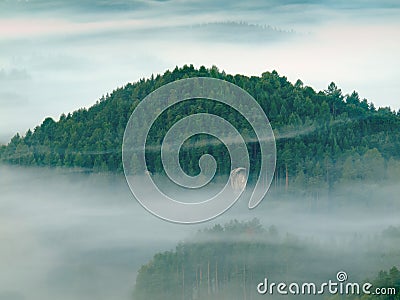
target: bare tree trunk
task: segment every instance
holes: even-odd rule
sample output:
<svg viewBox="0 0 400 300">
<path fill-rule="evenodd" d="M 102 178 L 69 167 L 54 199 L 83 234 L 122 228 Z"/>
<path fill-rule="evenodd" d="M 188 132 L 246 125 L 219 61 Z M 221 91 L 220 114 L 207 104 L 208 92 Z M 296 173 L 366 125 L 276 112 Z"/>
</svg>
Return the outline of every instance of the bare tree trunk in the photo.
<svg viewBox="0 0 400 300">
<path fill-rule="evenodd" d="M 280 168 L 278 168 L 277 171 L 277 189 L 280 190 Z"/>
<path fill-rule="evenodd" d="M 200 266 L 199 275 L 200 279 L 199 277 L 199 288 L 198 293 L 200 299 L 200 295 L 202 287 L 202 266 Z"/>
<path fill-rule="evenodd" d="M 211 292 L 210 289 L 210 263 L 208 260 L 207 269 L 207 282 L 208 290 L 208 294 L 209 296 Z"/>
<path fill-rule="evenodd" d="M 250 276 L 250 286 L 253 286 L 253 274 L 251 271 Z M 254 299 L 253 298 L 253 292 L 252 294 L 253 289 L 250 288 L 249 295 L 250 300 Z"/>
<path fill-rule="evenodd" d="M 179 281 L 180 281 L 179 262 L 177 262 L 176 267 L 176 277 L 177 291 L 179 290 Z"/>
<path fill-rule="evenodd" d="M 326 180 L 329 185 L 329 168 L 328 159 L 326 156 Z"/>
<path fill-rule="evenodd" d="M 279 168 L 277 168 L 275 174 L 275 185 L 277 191 L 279 188 Z"/>
<path fill-rule="evenodd" d="M 198 274 L 198 268 L 196 265 L 195 272 L 196 288 L 196 298 L 199 298 L 198 291 L 199 293 L 199 289 Z"/>
<path fill-rule="evenodd" d="M 242 299 L 246 300 L 247 299 L 246 290 L 246 266 L 244 263 L 243 274 L 243 288 L 244 298 Z"/>
<path fill-rule="evenodd" d="M 286 179 L 285 186 L 285 190 L 288 191 L 289 179 L 288 166 L 286 163 Z"/>
<path fill-rule="evenodd" d="M 218 292 L 218 264 L 216 260 L 215 269 L 215 291 Z"/>
<path fill-rule="evenodd" d="M 184 266 L 182 263 L 182 300 L 186 299 L 185 298 L 185 275 Z"/>
</svg>

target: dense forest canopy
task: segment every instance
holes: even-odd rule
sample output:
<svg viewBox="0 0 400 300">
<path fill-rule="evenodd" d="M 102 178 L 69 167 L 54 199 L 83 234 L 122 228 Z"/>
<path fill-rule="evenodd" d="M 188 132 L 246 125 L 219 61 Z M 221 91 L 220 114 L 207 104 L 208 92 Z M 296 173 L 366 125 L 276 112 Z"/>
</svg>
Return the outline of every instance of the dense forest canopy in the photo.
<svg viewBox="0 0 400 300">
<path fill-rule="evenodd" d="M 23 136 L 16 134 L 7 145 L 0 146 L 0 158 L 3 163 L 22 165 L 77 167 L 98 172 L 107 171 L 122 172 L 121 149 L 123 135 L 129 116 L 142 99 L 160 86 L 179 79 L 193 77 L 214 77 L 236 84 L 252 95 L 262 107 L 270 121 L 277 140 L 277 168 L 273 185 L 289 190 L 292 186 L 330 188 L 344 180 L 381 180 L 385 178 L 395 177 L 400 174 L 400 112 L 396 113 L 389 108 L 377 108 L 365 99 L 361 99 L 356 91 L 347 96 L 332 82 L 326 90 L 317 92 L 299 80 L 294 85 L 275 71 L 264 73 L 260 76 L 229 75 L 214 66 L 208 69 L 203 66 L 196 70 L 192 65 L 186 65 L 160 75 L 130 83 L 104 96 L 94 105 L 87 109 L 83 108 L 71 113 L 61 115 L 58 121 L 46 117 L 41 125 L 27 131 Z M 159 144 L 169 127 L 180 119 L 195 112 L 208 112 L 222 116 L 231 122 L 244 134 L 252 132 L 244 120 L 228 107 L 211 101 L 200 101 L 195 99 L 190 102 L 175 106 L 163 114 L 161 119 L 153 125 L 148 143 Z M 181 163 L 186 172 L 196 175 L 199 171 L 198 159 L 203 153 L 213 154 L 218 163 L 218 170 L 221 174 L 229 172 L 229 161 L 225 156 L 226 149 L 223 145 L 212 143 L 197 144 L 200 137 L 196 136 L 185 143 L 180 153 Z M 163 172 L 159 151 L 147 151 L 146 156 L 149 170 L 154 173 Z M 254 170 L 259 166 L 260 156 L 257 142 L 252 142 L 247 145 Z"/>
</svg>

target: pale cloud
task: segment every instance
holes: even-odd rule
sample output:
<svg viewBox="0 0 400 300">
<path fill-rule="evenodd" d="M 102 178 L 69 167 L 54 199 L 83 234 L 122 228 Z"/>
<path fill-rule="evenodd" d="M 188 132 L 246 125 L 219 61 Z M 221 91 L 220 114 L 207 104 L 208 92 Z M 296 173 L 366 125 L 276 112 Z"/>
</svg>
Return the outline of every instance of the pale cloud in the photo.
<svg viewBox="0 0 400 300">
<path fill-rule="evenodd" d="M 38 18 L 26 19 L 12 19 L 0 20 L 0 34 L 3 39 L 10 38 L 14 39 L 23 38 L 47 37 L 56 36 L 62 34 L 79 34 L 94 33 L 98 31 L 125 29 L 131 27 L 142 27 L 152 25 L 144 20 L 117 20 L 109 21 L 87 22 L 76 22 L 68 20 L 52 19 L 42 19 Z"/>
<path fill-rule="evenodd" d="M 18 80 L 16 81 L 24 80 L 28 80 L 31 78 L 27 71 L 23 69 L 17 69 L 13 68 L 9 70 L 4 69 L 0 69 L 0 82 L 9 81 L 13 81 Z"/>
</svg>

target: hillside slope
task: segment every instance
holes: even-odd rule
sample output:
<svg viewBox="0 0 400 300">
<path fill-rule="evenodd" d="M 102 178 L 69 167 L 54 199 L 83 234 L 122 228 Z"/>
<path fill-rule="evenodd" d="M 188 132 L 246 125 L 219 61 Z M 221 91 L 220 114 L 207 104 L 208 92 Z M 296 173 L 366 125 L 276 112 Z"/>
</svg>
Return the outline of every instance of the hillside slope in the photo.
<svg viewBox="0 0 400 300">
<path fill-rule="evenodd" d="M 121 151 L 122 138 L 128 118 L 138 103 L 148 94 L 164 84 L 183 78 L 204 76 L 218 78 L 234 83 L 247 91 L 257 100 L 268 116 L 277 138 L 277 167 L 275 184 L 287 187 L 293 184 L 325 187 L 330 186 L 344 179 L 361 180 L 372 180 L 384 178 L 399 172 L 400 142 L 400 115 L 387 108 L 376 109 L 373 104 L 359 98 L 357 92 L 345 96 L 333 82 L 325 91 L 316 92 L 311 87 L 305 86 L 299 79 L 294 85 L 274 71 L 263 73 L 260 77 L 232 76 L 219 71 L 217 67 L 196 69 L 191 65 L 186 65 L 160 75 L 128 84 L 103 97 L 92 107 L 61 115 L 59 122 L 47 117 L 42 124 L 22 136 L 16 134 L 8 144 L 0 147 L 0 158 L 3 163 L 23 165 L 79 167 L 95 171 L 122 172 Z M 225 117 L 241 130 L 250 130 L 240 117 L 232 116 L 231 108 L 208 101 L 194 101 L 187 104 L 174 107 L 174 112 L 164 114 L 161 121 L 155 123 L 152 129 L 153 135 L 149 143 L 159 144 L 168 127 L 178 120 L 196 111 L 212 112 Z M 188 173 L 196 174 L 198 170 L 197 157 L 206 152 L 213 154 L 217 159 L 219 171 L 223 173 L 229 172 L 229 165 L 224 155 L 226 149 L 221 145 L 211 146 L 207 145 L 192 151 L 190 147 L 185 147 L 181 153 L 182 164 Z M 161 172 L 162 168 L 159 152 L 155 151 L 146 154 L 151 172 Z M 250 143 L 248 147 L 252 162 L 256 169 L 259 159 L 258 143 Z"/>
</svg>

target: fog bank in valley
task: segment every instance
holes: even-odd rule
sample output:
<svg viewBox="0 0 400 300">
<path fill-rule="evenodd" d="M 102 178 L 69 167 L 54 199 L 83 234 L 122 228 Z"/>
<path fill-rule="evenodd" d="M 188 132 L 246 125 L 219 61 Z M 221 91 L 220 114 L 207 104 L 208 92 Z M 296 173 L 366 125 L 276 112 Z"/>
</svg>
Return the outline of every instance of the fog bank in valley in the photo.
<svg viewBox="0 0 400 300">
<path fill-rule="evenodd" d="M 393 266 L 396 262 L 400 239 L 395 230 L 400 224 L 398 217 L 399 203 L 396 196 L 400 191 L 400 187 L 394 183 L 368 185 L 364 184 L 338 187 L 329 198 L 322 197 L 317 201 L 305 195 L 292 193 L 284 196 L 272 190 L 256 210 L 248 210 L 246 200 L 242 199 L 230 210 L 210 222 L 194 225 L 179 225 L 164 221 L 150 214 L 133 198 L 123 176 L 119 175 L 89 174 L 75 170 L 51 170 L 43 168 L 24 168 L 0 166 L 0 299 L 14 300 L 27 299 L 77 299 L 131 299 L 138 269 L 149 261 L 155 253 L 172 249 L 180 242 L 190 240 L 198 230 L 226 223 L 233 219 L 250 220 L 256 217 L 266 229 L 273 225 L 282 239 L 291 236 L 319 251 L 333 254 L 331 264 L 322 265 L 310 264 L 310 274 L 316 274 L 323 269 L 335 274 L 338 267 L 345 268 L 350 274 L 364 278 L 371 272 Z M 386 252 L 394 255 L 381 256 Z"/>
</svg>

